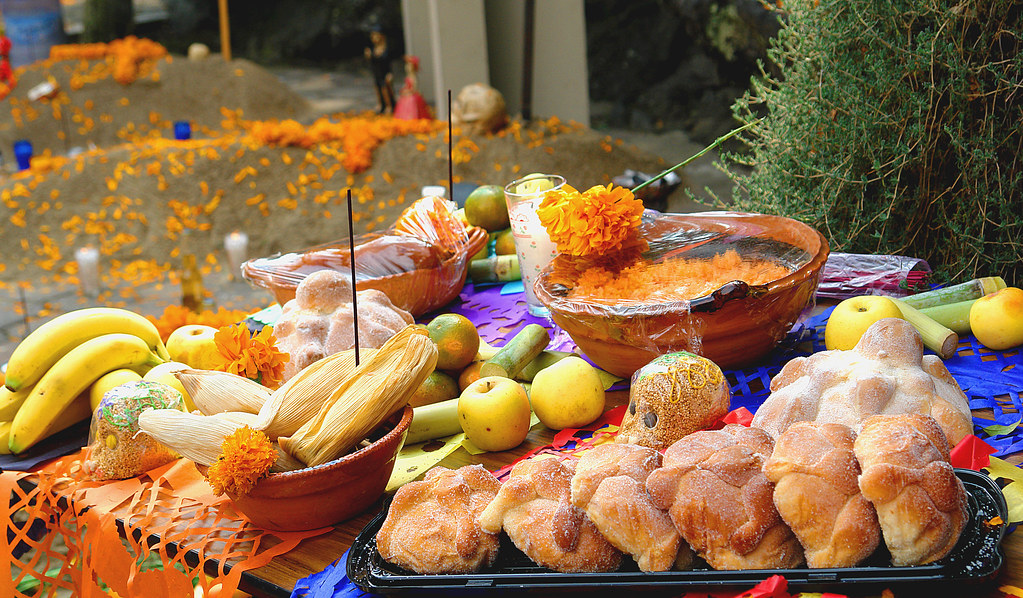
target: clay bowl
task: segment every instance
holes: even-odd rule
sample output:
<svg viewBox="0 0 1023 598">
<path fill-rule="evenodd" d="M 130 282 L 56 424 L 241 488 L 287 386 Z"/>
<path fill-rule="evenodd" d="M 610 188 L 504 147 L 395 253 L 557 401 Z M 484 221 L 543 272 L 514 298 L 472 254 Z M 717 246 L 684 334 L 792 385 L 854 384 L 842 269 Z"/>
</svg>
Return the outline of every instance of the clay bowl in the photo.
<svg viewBox="0 0 1023 598">
<path fill-rule="evenodd" d="M 739 281 L 727 283 L 709 295 L 688 301 L 647 302 L 626 300 L 610 306 L 566 297 L 581 271 L 593 263 L 612 264 L 616 255 L 589 262 L 559 254 L 538 278 L 534 288 L 540 301 L 550 309 L 554 322 L 569 333 L 578 346 L 596 365 L 618 376 L 627 377 L 658 355 L 683 350 L 703 355 L 723 368 L 737 368 L 758 361 L 782 339 L 805 308 L 812 306 L 820 273 L 829 253 L 826 239 L 812 227 L 791 219 L 769 215 L 727 212 L 684 214 L 664 214 L 648 211 L 644 216 L 639 235 L 649 243 L 642 256 L 654 259 L 661 257 L 709 258 L 732 247 L 742 256 L 767 260 L 787 267 L 790 274 L 756 287 Z"/>
<path fill-rule="evenodd" d="M 395 414 L 377 433 L 386 430 L 382 437 L 363 449 L 317 467 L 272 474 L 258 482 L 246 496 L 231 496 L 234 505 L 253 524 L 264 529 L 282 531 L 296 531 L 322 528 L 352 518 L 371 506 L 384 492 L 413 416 L 413 409 L 407 405 L 403 412 Z"/>
<path fill-rule="evenodd" d="M 467 231 L 468 237 L 462 250 L 451 254 L 441 261 L 426 259 L 435 255 L 429 250 L 430 242 L 406 236 L 369 234 L 362 237 L 364 241 L 356 246 L 357 290 L 375 289 L 384 292 L 394 304 L 416 316 L 438 309 L 454 300 L 462 289 L 469 267 L 470 258 L 484 248 L 490 239 L 485 229 L 471 226 Z M 294 298 L 298 284 L 313 272 L 322 269 L 349 270 L 350 260 L 347 242 L 337 242 L 314 247 L 301 252 L 247 260 L 242 266 L 243 277 L 254 285 L 269 290 L 280 305 Z"/>
</svg>

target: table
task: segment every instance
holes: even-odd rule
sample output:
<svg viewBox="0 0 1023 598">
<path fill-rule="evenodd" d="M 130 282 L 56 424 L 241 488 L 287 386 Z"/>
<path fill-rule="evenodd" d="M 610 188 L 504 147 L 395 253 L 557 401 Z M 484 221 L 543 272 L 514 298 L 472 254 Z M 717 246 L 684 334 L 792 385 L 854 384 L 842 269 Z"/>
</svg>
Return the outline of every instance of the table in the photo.
<svg viewBox="0 0 1023 598">
<path fill-rule="evenodd" d="M 356 518 L 340 524 L 330 533 L 303 541 L 296 549 L 276 558 L 265 566 L 243 574 L 239 589 L 260 597 L 289 596 L 293 587 L 299 579 L 323 570 L 345 552 L 358 534 L 381 509 L 379 502 Z M 495 470 L 514 461 L 530 450 L 550 443 L 554 433 L 539 425 L 532 429 L 524 444 L 514 450 L 498 453 L 486 453 L 474 456 L 460 449 L 442 461 L 442 465 L 453 468 L 469 464 L 481 463 L 490 470 Z M 1003 597 L 998 588 L 1005 585 L 1023 587 L 1023 535 L 1015 533 L 1007 535 L 1003 543 L 1007 558 L 1006 563 L 996 581 L 969 594 L 975 596 Z M 628 390 L 608 392 L 607 408 L 628 403 Z M 934 587 L 920 590 L 898 591 L 897 596 L 933 596 Z M 1013 463 L 1021 462 L 1023 455 L 1018 454 L 1007 460 Z"/>
</svg>

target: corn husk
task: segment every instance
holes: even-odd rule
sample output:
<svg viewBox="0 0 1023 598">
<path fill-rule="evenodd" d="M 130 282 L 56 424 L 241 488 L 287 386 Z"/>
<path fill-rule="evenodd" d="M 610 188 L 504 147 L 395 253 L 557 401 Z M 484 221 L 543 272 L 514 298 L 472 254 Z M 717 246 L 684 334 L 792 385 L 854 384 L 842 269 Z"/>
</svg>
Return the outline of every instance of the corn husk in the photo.
<svg viewBox="0 0 1023 598">
<path fill-rule="evenodd" d="M 148 409 L 139 414 L 138 423 L 141 431 L 152 436 L 159 442 L 198 464 L 207 466 L 217 461 L 224 440 L 236 430 L 244 425 L 226 419 L 185 412 L 175 409 Z"/>
<path fill-rule="evenodd" d="M 272 393 L 269 399 L 260 410 L 260 420 L 257 426 L 272 439 L 293 434 L 304 424 L 313 419 L 324 404 L 329 401 L 337 389 L 355 370 L 354 350 L 346 350 L 326 357 L 306 367 L 281 387 Z M 360 360 L 370 359 L 377 349 L 360 348 Z"/>
<path fill-rule="evenodd" d="M 208 370 L 184 369 L 174 373 L 185 389 L 198 409 L 206 416 L 224 412 L 239 412 L 258 414 L 262 406 L 270 399 L 271 391 L 258 383 L 232 373 Z"/>
<path fill-rule="evenodd" d="M 305 423 L 291 436 L 278 438 L 278 442 L 285 451 L 309 466 L 316 466 L 333 460 L 345 454 L 397 410 L 407 404 L 408 399 L 434 369 L 437 359 L 437 350 L 434 343 L 422 329 L 410 325 L 398 333 L 370 356 L 364 357 L 361 364 L 341 384 L 320 408 L 314 417 Z"/>
<path fill-rule="evenodd" d="M 238 429 L 247 425 L 252 427 L 257 415 L 238 412 L 227 412 L 209 416 L 172 409 L 148 409 L 139 415 L 138 421 L 141 432 L 151 435 L 159 442 L 200 465 L 209 466 L 218 461 L 224 440 Z M 275 442 L 278 458 L 270 472 L 278 472 L 304 468 L 304 464 L 285 452 Z"/>
</svg>

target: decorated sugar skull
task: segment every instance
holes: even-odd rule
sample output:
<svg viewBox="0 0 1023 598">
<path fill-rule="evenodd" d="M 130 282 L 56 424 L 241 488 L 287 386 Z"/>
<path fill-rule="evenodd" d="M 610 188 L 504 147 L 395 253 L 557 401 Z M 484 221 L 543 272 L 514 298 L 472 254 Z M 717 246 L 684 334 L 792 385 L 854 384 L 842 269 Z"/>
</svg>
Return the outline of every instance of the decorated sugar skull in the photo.
<svg viewBox="0 0 1023 598">
<path fill-rule="evenodd" d="M 677 352 L 659 356 L 635 372 L 632 378 L 629 404 L 617 437 L 617 442 L 642 445 L 662 450 L 690 433 L 709 427 L 728 412 L 730 404 L 730 389 L 721 369 L 710 360 L 687 352 Z"/>
</svg>

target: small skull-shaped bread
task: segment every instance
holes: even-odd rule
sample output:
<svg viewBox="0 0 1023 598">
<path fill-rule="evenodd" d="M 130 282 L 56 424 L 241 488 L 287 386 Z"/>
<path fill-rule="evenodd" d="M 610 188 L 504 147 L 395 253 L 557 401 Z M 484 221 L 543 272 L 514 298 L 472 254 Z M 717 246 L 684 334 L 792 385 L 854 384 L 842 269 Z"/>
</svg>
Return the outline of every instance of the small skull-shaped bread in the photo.
<svg viewBox="0 0 1023 598">
<path fill-rule="evenodd" d="M 953 550 L 968 519 L 966 491 L 949 462 L 948 443 L 941 428 L 933 418 L 918 414 L 874 416 L 866 420 L 854 444 L 855 453 L 862 470 L 859 480 L 859 486 L 864 496 L 875 506 L 885 542 L 892 556 L 892 565 L 905 566 L 925 564 L 941 559 Z"/>
<path fill-rule="evenodd" d="M 772 486 L 762 472 L 763 464 L 773 450 L 772 438 L 762 430 L 731 424 L 721 430 L 696 432 L 673 444 L 664 454 L 663 466 L 650 474 L 647 480 L 647 488 L 655 506 L 667 510 L 682 536 L 712 568 L 725 570 L 791 568 L 803 563 L 803 550 L 793 533 L 781 519 L 772 500 Z"/>
<path fill-rule="evenodd" d="M 683 569 L 692 565 L 692 551 L 680 537 L 668 514 L 653 504 L 645 487 L 646 478 L 661 464 L 662 455 L 654 449 L 630 444 L 605 443 L 585 452 L 578 462 L 572 482 L 572 503 L 584 510 L 600 531 L 616 548 L 632 555 L 642 571 L 664 571 L 672 568 Z"/>
<path fill-rule="evenodd" d="M 530 458 L 516 464 L 497 495 L 479 517 L 480 527 L 486 532 L 496 534 L 503 529 L 515 545 L 535 563 L 551 570 L 564 573 L 614 571 L 620 566 L 622 554 L 604 538 L 583 511 L 571 503 L 571 483 L 574 472 L 573 467 L 550 456 Z"/>
<path fill-rule="evenodd" d="M 497 558 L 499 542 L 496 534 L 487 533 L 480 529 L 477 517 L 498 492 L 501 483 L 480 464 L 453 470 L 438 466 L 427 472 L 424 480 L 403 485 L 396 493 L 376 538 L 378 551 L 385 560 L 416 572 L 425 574 L 470 573 L 493 563 Z"/>
<path fill-rule="evenodd" d="M 728 412 L 730 404 L 730 389 L 720 368 L 710 360 L 687 352 L 676 352 L 657 357 L 632 376 L 629 406 L 624 416 L 616 441 L 621 443 L 636 444 L 657 449 L 664 449 L 688 434 L 709 427 Z"/>
</svg>

